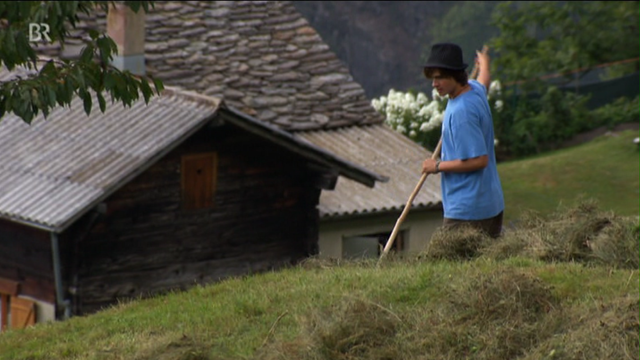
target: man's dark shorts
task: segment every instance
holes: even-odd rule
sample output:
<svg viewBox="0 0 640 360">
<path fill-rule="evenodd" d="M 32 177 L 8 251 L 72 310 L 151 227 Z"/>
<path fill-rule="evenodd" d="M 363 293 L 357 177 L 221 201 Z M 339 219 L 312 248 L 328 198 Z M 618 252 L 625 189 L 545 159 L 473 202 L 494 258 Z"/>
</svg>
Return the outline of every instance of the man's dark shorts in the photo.
<svg viewBox="0 0 640 360">
<path fill-rule="evenodd" d="M 501 212 L 494 217 L 486 219 L 480 220 L 465 220 L 446 218 L 443 219 L 443 227 L 448 229 L 465 224 L 469 224 L 475 228 L 483 231 L 491 237 L 496 238 L 500 236 L 502 229 L 503 216 L 503 212 Z"/>
</svg>

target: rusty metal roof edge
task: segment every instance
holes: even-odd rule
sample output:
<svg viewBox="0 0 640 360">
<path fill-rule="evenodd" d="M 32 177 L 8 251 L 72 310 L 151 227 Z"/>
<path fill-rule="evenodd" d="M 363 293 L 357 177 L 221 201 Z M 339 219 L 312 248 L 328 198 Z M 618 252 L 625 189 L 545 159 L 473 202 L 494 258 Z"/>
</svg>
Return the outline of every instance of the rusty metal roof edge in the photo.
<svg viewBox="0 0 640 360">
<path fill-rule="evenodd" d="M 216 106 L 214 113 L 208 117 L 204 118 L 181 136 L 176 139 L 150 158 L 141 166 L 126 175 L 116 182 L 107 190 L 106 190 L 98 197 L 79 210 L 72 216 L 58 226 L 46 228 L 58 234 L 63 232 L 76 221 L 127 183 L 146 170 L 179 145 L 215 118 L 218 114 L 222 101 L 214 97 L 210 97 L 187 91 L 183 91 L 179 89 L 170 87 L 165 87 L 163 94 L 189 97 L 193 100 L 207 101 L 208 105 Z M 40 224 L 40 229 L 47 225 Z"/>
<path fill-rule="evenodd" d="M 341 174 L 353 180 L 361 183 L 369 187 L 374 187 L 375 181 L 384 182 L 388 181 L 389 177 L 381 175 L 340 157 L 310 142 L 304 141 L 288 132 L 278 128 L 277 127 L 254 118 L 234 108 L 222 103 L 220 107 L 221 111 L 220 114 L 226 119 L 233 123 L 259 135 L 267 138 L 306 157 L 319 162 L 325 165 L 332 165 L 338 168 Z M 226 112 L 234 116 L 225 115 Z"/>
</svg>

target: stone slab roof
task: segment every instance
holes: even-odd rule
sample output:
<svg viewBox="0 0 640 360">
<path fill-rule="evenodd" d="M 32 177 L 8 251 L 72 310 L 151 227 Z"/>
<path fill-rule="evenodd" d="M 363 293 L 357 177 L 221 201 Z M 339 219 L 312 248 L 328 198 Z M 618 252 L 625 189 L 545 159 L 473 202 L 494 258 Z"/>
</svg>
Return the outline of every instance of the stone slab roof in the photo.
<svg viewBox="0 0 640 360">
<path fill-rule="evenodd" d="M 223 99 L 229 105 L 247 114 L 290 131 L 327 129 L 355 125 L 380 124 L 384 120 L 371 106 L 360 84 L 356 83 L 347 68 L 289 1 L 201 1 L 171 2 L 156 2 L 146 17 L 145 57 L 147 73 L 162 80 L 168 85 L 181 87 Z M 89 28 L 105 32 L 106 15 L 98 11 L 90 17 L 83 16 L 68 41 L 64 52 L 57 45 L 41 47 L 41 52 L 51 56 L 60 56 L 78 52 Z"/>
</svg>

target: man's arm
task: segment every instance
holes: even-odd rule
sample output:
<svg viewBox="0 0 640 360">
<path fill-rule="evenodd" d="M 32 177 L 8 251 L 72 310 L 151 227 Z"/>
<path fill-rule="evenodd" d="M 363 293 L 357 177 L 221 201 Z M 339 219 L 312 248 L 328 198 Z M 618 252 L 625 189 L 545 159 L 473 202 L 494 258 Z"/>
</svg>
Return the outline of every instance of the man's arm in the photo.
<svg viewBox="0 0 640 360">
<path fill-rule="evenodd" d="M 475 51 L 477 55 L 476 60 L 476 65 L 478 68 L 478 74 L 477 81 L 484 85 L 488 93 L 490 85 L 491 80 L 490 75 L 490 60 L 488 52 Z"/>
<path fill-rule="evenodd" d="M 469 172 L 479 170 L 485 168 L 488 164 L 489 160 L 488 155 L 483 155 L 478 157 L 462 160 L 441 161 L 437 169 L 441 172 Z M 430 173 L 436 173 L 436 160 L 430 158 L 423 161 L 423 172 Z"/>
</svg>

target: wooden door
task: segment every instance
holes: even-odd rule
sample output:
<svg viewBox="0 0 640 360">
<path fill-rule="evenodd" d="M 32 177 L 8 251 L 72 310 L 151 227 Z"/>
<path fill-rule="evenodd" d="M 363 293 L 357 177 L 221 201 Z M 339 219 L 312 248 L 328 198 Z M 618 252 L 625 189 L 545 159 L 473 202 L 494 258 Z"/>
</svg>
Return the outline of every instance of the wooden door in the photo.
<svg viewBox="0 0 640 360">
<path fill-rule="evenodd" d="M 35 324 L 36 320 L 36 310 L 34 302 L 23 298 L 12 297 L 10 302 L 11 322 L 11 328 L 15 329 L 18 328 L 24 328 L 31 325 Z"/>
</svg>

